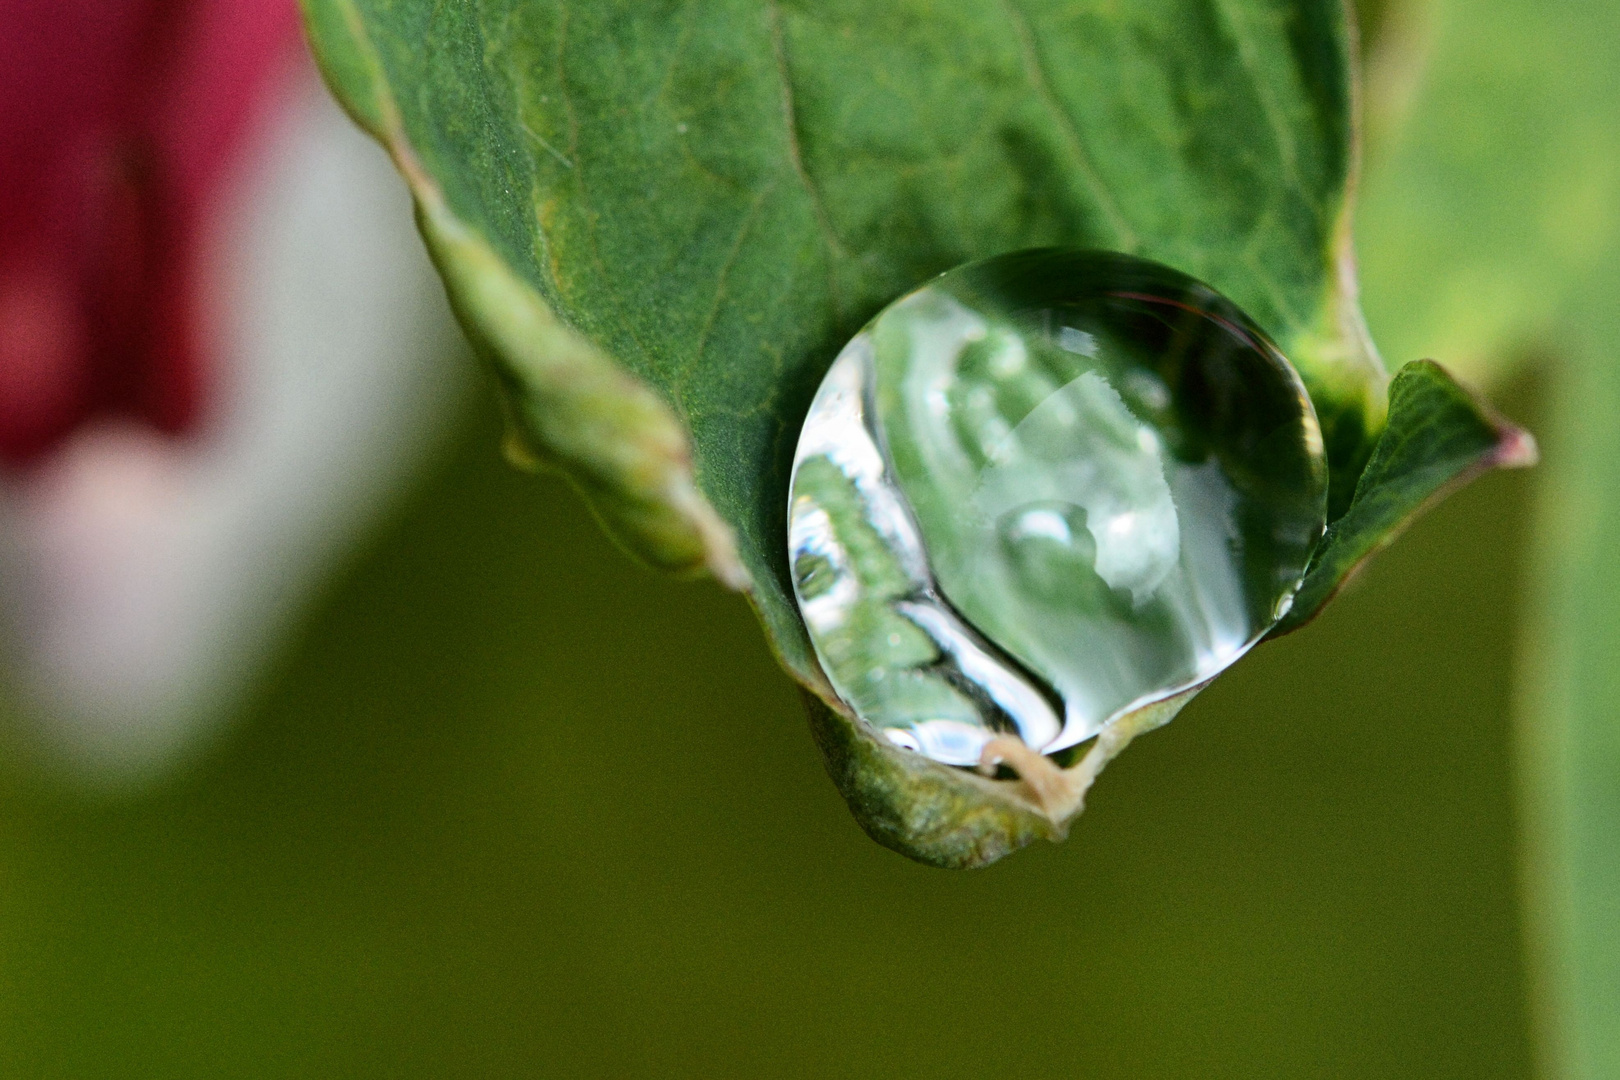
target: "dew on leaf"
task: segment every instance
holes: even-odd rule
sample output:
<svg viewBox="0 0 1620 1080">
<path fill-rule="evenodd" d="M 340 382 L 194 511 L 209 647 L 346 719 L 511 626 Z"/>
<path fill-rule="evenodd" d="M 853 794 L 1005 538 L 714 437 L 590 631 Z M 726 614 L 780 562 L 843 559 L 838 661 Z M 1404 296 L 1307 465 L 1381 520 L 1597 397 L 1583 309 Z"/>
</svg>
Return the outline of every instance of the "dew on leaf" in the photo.
<svg viewBox="0 0 1620 1080">
<path fill-rule="evenodd" d="M 978 765 L 986 742 L 1008 733 L 1045 755 L 1076 747 L 1123 714 L 1204 683 L 1239 658 L 1285 613 L 1324 527 L 1326 472 L 1317 418 L 1296 372 L 1246 316 L 1212 289 L 1165 266 L 1114 253 L 1044 249 L 1003 255 L 950 271 L 888 306 L 850 341 L 828 370 L 802 428 L 790 484 L 789 543 L 796 595 L 820 663 L 840 697 L 894 745 L 952 765 Z"/>
</svg>

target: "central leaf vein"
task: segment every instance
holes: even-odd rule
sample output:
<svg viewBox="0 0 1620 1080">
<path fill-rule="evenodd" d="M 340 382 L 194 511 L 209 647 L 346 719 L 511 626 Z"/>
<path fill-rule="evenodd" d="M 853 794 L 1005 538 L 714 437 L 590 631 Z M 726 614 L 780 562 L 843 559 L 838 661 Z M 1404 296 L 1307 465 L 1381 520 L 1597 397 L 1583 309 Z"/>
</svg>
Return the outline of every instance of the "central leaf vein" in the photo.
<svg viewBox="0 0 1620 1080">
<path fill-rule="evenodd" d="M 756 223 L 765 204 L 780 182 L 773 179 L 756 194 L 744 214 L 739 228 L 717 274 L 713 300 L 701 326 L 695 342 L 681 373 L 681 384 L 676 393 L 678 399 L 685 399 L 685 386 L 701 360 L 727 294 L 727 281 L 742 253 L 746 239 Z"/>
<path fill-rule="evenodd" d="M 772 0 L 766 10 L 775 64 L 779 82 L 789 161 L 808 196 L 813 212 L 831 256 L 828 260 L 828 285 L 834 309 L 843 314 L 834 258 L 848 258 L 848 252 L 837 233 L 819 188 L 805 165 L 799 135 L 799 128 L 779 6 Z"/>
<path fill-rule="evenodd" d="M 1088 188 L 1095 202 L 1114 230 L 1120 250 L 1135 250 L 1139 244 L 1138 238 L 1095 168 L 1086 150 L 1073 117 L 1054 94 L 1041 59 L 1037 42 L 1027 19 L 1014 0 L 1004 0 L 1004 7 L 1017 39 L 1021 58 L 1027 79 L 1045 108 L 1054 118 L 1078 173 Z"/>
</svg>

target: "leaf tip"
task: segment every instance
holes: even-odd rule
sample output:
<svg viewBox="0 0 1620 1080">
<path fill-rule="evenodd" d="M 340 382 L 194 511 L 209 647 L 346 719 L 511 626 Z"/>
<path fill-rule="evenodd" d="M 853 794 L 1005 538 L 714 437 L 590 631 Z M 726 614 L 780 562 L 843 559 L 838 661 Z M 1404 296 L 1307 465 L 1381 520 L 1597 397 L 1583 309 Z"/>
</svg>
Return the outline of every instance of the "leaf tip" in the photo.
<svg viewBox="0 0 1620 1080">
<path fill-rule="evenodd" d="M 1406 364 L 1389 384 L 1389 417 L 1356 484 L 1354 497 L 1343 515 L 1329 523 L 1292 608 L 1267 637 L 1275 639 L 1307 624 L 1372 556 L 1390 544 L 1414 519 L 1449 493 L 1493 468 L 1525 468 L 1538 463 L 1540 451 L 1532 434 L 1503 417 L 1477 391 L 1455 379 L 1441 364 L 1427 358 Z"/>
<path fill-rule="evenodd" d="M 1539 445 L 1533 435 L 1525 429 L 1506 423 L 1501 437 L 1489 463 L 1492 468 L 1515 469 L 1533 467 L 1540 462 Z"/>
</svg>

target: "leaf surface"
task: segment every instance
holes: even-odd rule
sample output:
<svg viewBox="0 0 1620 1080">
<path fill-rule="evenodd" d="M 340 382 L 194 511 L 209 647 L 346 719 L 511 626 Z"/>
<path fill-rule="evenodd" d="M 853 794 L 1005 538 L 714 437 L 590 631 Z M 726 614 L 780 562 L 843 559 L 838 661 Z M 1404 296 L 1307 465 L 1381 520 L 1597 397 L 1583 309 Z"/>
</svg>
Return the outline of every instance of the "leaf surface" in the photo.
<svg viewBox="0 0 1620 1080">
<path fill-rule="evenodd" d="M 823 373 L 842 344 L 889 300 L 951 266 L 1004 251 L 1048 245 L 1119 249 L 1158 260 L 1214 284 L 1263 326 L 1302 372 L 1322 422 L 1330 466 L 1330 512 L 1344 511 L 1383 422 L 1386 379 L 1362 327 L 1349 258 L 1349 183 L 1353 170 L 1351 35 L 1341 0 L 1158 0 L 1127 5 L 1046 0 L 643 0 L 581 4 L 527 0 L 302 0 L 315 49 L 335 93 L 388 148 L 416 196 L 419 220 L 465 328 L 504 382 L 517 452 L 562 466 L 624 545 L 657 565 L 707 568 L 748 590 L 783 664 L 849 722 L 818 668 L 792 598 L 785 543 L 787 477 L 800 423 Z M 1007 802 L 1002 839 L 974 843 L 986 853 L 1024 842 L 1029 802 Z M 890 804 L 922 789 L 907 780 L 883 787 Z M 869 829 L 879 812 L 844 787 Z M 982 793 L 947 803 L 977 815 Z M 960 774 L 941 769 L 927 783 L 962 784 Z M 924 832 L 945 837 L 954 825 L 935 819 Z"/>
<path fill-rule="evenodd" d="M 701 493 L 733 529 L 762 614 L 791 666 L 806 675 L 812 666 L 788 587 L 784 554 L 785 480 L 800 417 L 836 349 L 885 302 L 933 274 L 984 254 L 1037 245 L 1095 246 L 1139 252 L 1211 281 L 1257 318 L 1321 384 L 1382 390 L 1361 341 L 1347 338 L 1336 321 L 1346 300 L 1335 270 L 1349 164 L 1349 78 L 1339 3 L 1165 2 L 1130 9 L 1034 1 L 802 3 L 430 3 L 425 0 L 307 0 L 309 23 L 329 77 L 352 111 L 402 158 L 419 197 L 438 202 L 426 216 L 429 234 L 458 229 L 591 348 L 654 390 L 691 436 L 693 468 Z M 519 385 L 530 382 L 486 311 L 462 312 L 477 336 L 496 339 L 495 362 Z M 632 548 L 666 563 L 691 560 L 674 546 L 621 527 Z M 453 276 L 487 281 L 472 256 L 437 242 L 440 264 Z M 518 417 L 527 438 L 571 466 L 580 453 L 562 451 Z"/>
</svg>

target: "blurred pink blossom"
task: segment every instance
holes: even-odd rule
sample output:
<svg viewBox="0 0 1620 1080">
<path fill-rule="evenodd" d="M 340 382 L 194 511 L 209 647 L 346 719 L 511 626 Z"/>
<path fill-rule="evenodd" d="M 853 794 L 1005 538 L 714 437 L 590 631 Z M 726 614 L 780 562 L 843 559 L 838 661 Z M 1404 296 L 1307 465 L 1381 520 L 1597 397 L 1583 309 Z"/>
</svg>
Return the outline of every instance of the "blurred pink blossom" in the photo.
<svg viewBox="0 0 1620 1080">
<path fill-rule="evenodd" d="M 203 236 L 231 166 L 264 122 L 269 92 L 298 54 L 296 10 L 289 0 L 0 0 L 0 271 L 0 457 L 15 463 L 35 459 L 90 416 L 121 413 L 170 434 L 194 427 L 212 389 L 198 306 Z"/>
<path fill-rule="evenodd" d="M 410 221 L 408 200 L 381 153 L 340 114 L 321 87 L 301 44 L 294 0 L 0 0 L 0 362 L 0 710 L 15 735 L 85 775 L 141 776 L 186 750 L 239 700 L 318 582 L 415 466 L 460 399 L 455 332 Z"/>
</svg>

